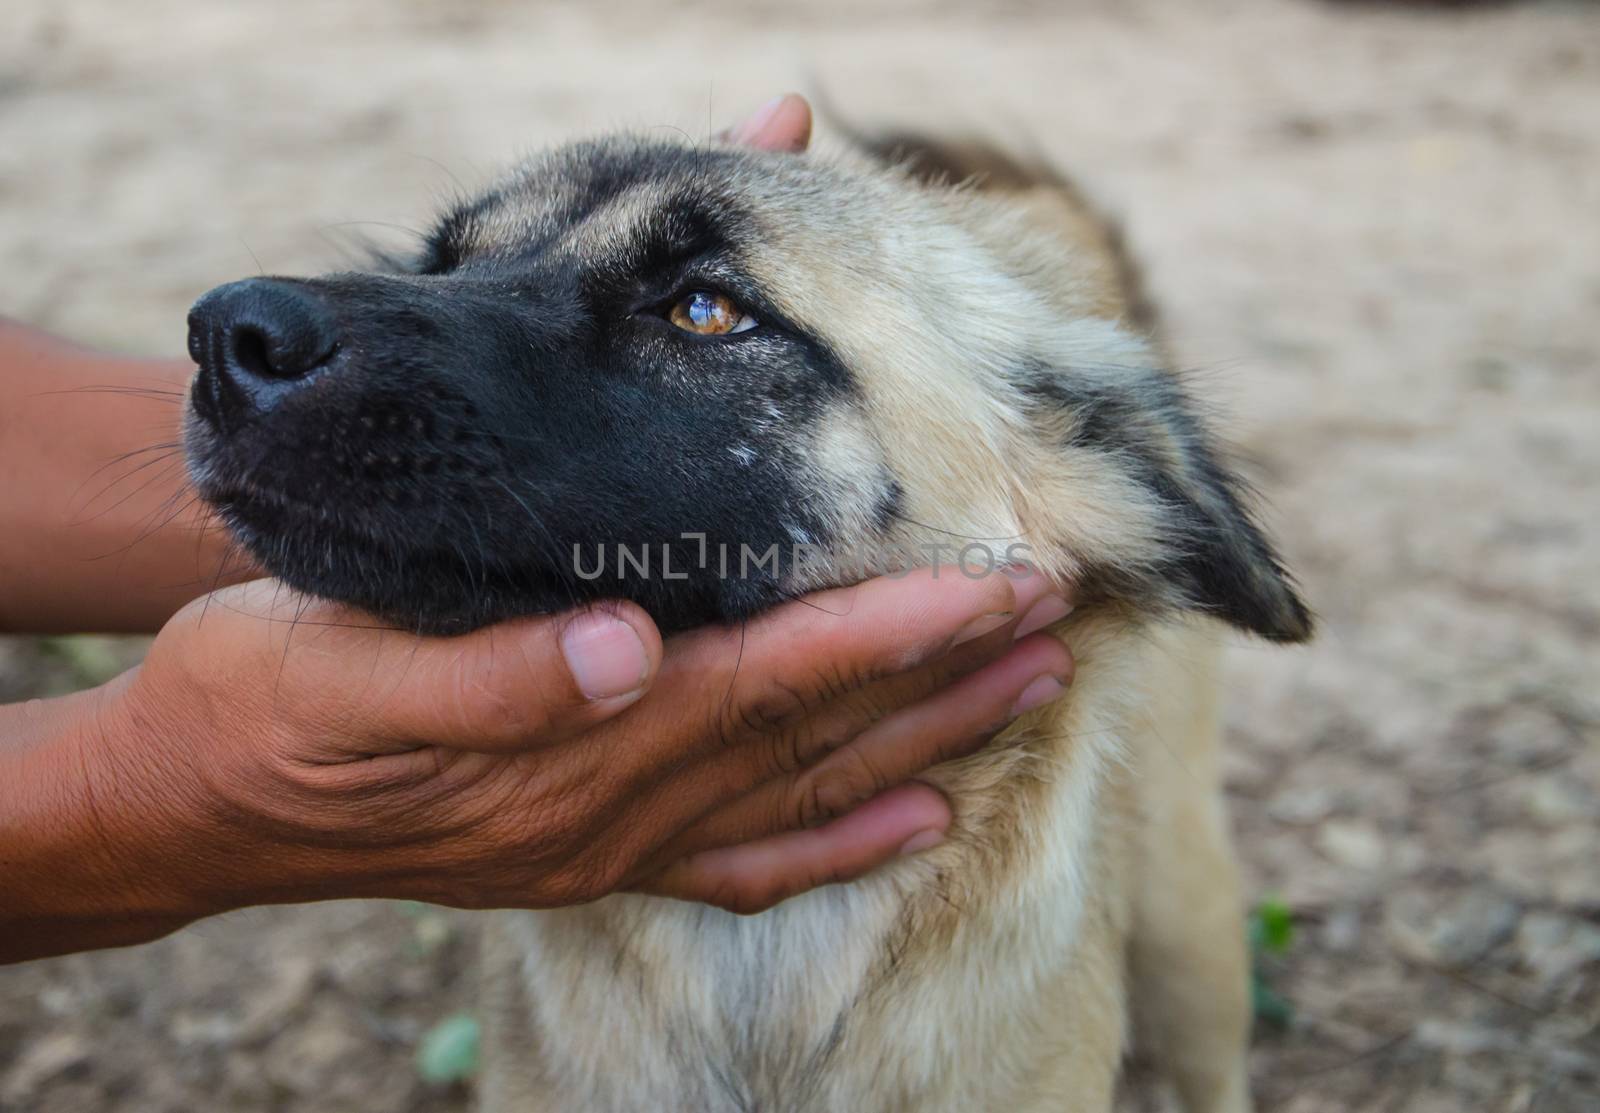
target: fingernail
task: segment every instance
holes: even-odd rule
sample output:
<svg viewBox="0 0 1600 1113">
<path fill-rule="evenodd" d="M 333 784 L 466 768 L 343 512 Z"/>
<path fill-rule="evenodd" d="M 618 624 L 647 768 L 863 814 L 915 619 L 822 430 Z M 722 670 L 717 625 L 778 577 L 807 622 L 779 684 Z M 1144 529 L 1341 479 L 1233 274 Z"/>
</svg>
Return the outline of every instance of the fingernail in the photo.
<svg viewBox="0 0 1600 1113">
<path fill-rule="evenodd" d="M 733 133 L 734 141 L 745 142 L 757 135 L 773 118 L 786 98 L 783 94 L 769 101 L 736 127 Z"/>
<path fill-rule="evenodd" d="M 1040 600 L 1032 606 L 1017 625 L 1014 634 L 1014 639 L 1020 639 L 1029 634 L 1063 619 L 1073 611 L 1074 607 L 1063 598 L 1058 596 L 1050 596 Z"/>
<path fill-rule="evenodd" d="M 926 850 L 941 843 L 944 838 L 944 833 L 937 829 L 927 829 L 912 836 L 899 849 L 899 856 L 909 856 Z"/>
<path fill-rule="evenodd" d="M 950 644 L 953 646 L 958 645 L 993 631 L 1008 622 L 1013 616 L 1011 610 L 984 614 L 970 621 L 959 630 Z"/>
<path fill-rule="evenodd" d="M 587 698 L 593 700 L 617 697 L 641 690 L 648 675 L 649 661 L 643 642 L 630 625 L 609 614 L 592 612 L 575 618 L 562 632 L 560 644 L 570 670 L 579 688 Z"/>
<path fill-rule="evenodd" d="M 1057 676 L 1045 675 L 1036 678 L 1025 687 L 1011 708 L 1010 717 L 1014 719 L 1059 697 L 1066 690 L 1066 686 Z"/>
</svg>

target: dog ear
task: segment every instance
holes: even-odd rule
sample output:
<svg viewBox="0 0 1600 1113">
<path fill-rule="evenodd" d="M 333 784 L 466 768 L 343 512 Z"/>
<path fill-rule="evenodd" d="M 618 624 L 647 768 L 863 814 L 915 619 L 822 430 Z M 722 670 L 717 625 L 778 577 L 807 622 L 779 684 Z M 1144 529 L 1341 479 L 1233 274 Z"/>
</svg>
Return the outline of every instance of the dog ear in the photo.
<svg viewBox="0 0 1600 1113">
<path fill-rule="evenodd" d="M 1054 441 L 1088 457 L 1087 466 L 1113 469 L 1126 492 L 1130 480 L 1139 494 L 1138 552 L 1089 553 L 1090 575 L 1099 578 L 1104 589 L 1138 606 L 1158 602 L 1212 615 L 1236 627 L 1277 642 L 1302 642 L 1311 636 L 1314 620 L 1273 548 L 1249 512 L 1247 488 L 1222 455 L 1175 376 L 1155 369 L 1104 366 L 1029 373 L 1023 386 L 1029 409 L 1046 418 Z"/>
<path fill-rule="evenodd" d="M 1292 643 L 1309 640 L 1315 621 L 1274 549 L 1246 507 L 1247 493 L 1239 477 L 1220 462 L 1216 449 L 1202 433 L 1185 443 L 1187 466 L 1172 472 L 1155 472 L 1149 482 L 1182 523 L 1182 547 L 1176 555 L 1175 568 L 1190 605 L 1212 613 L 1235 626 L 1274 641 Z"/>
</svg>

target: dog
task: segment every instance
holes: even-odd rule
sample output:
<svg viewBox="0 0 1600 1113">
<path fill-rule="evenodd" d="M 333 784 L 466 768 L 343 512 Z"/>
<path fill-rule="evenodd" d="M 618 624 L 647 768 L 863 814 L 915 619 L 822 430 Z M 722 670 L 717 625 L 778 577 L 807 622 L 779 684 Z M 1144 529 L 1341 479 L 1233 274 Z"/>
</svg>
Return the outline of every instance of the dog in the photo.
<svg viewBox="0 0 1600 1113">
<path fill-rule="evenodd" d="M 800 592 L 861 580 L 860 552 L 949 553 L 953 538 L 1021 541 L 1030 564 L 1073 589 L 1079 606 L 1053 629 L 1076 653 L 1076 682 L 1066 697 L 1020 718 L 983 751 L 926 774 L 951 799 L 955 824 L 938 848 L 750 917 L 636 894 L 557 911 L 494 914 L 485 951 L 483 1108 L 492 1111 L 1107 1111 L 1130 1039 L 1173 1084 L 1189 1113 L 1247 1111 L 1248 963 L 1240 893 L 1220 795 L 1217 650 L 1226 626 L 1284 644 L 1309 638 L 1313 618 L 1250 511 L 1245 491 L 1154 334 L 1154 317 L 1116 230 L 1061 176 L 983 147 L 900 138 L 848 142 L 825 157 L 654 135 L 607 136 L 540 155 L 443 215 L 416 256 L 315 280 L 251 279 L 209 292 L 190 313 L 193 384 L 185 436 L 195 484 L 257 560 L 296 589 L 357 605 L 417 632 L 445 634 L 620 593 L 644 605 L 665 630 L 740 621 Z M 658 575 L 593 575 L 594 562 L 620 551 L 659 555 Z M 720 562 L 705 553 L 789 551 L 803 545 L 806 559 Z"/>
</svg>

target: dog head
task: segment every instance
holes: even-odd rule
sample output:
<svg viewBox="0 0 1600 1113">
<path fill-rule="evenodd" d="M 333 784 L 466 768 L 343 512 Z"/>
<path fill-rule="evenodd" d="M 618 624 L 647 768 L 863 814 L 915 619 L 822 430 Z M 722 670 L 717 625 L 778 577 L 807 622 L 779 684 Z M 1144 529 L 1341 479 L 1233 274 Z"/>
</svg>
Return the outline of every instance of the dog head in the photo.
<svg viewBox="0 0 1600 1113">
<path fill-rule="evenodd" d="M 612 595 L 636 599 L 667 629 L 743 617 L 807 589 L 859 579 L 892 563 L 982 566 L 1021 559 L 1076 584 L 1079 595 L 1146 613 L 1198 609 L 1271 639 L 1301 640 L 1310 621 L 1178 380 L 1086 294 L 1090 263 L 1043 241 L 1007 199 L 920 183 L 904 170 L 850 155 L 832 159 L 625 136 L 569 146 L 534 160 L 440 220 L 419 256 L 391 272 L 244 280 L 207 293 L 190 314 L 190 351 L 198 364 L 185 435 L 196 486 L 266 569 L 300 590 L 354 604 L 407 627 L 441 633 Z"/>
</svg>

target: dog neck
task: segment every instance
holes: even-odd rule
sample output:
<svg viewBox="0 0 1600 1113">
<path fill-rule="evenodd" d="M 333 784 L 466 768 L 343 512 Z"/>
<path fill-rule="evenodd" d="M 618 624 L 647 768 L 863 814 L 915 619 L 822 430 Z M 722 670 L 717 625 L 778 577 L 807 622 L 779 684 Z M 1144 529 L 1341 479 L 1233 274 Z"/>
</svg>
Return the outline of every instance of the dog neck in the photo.
<svg viewBox="0 0 1600 1113">
<path fill-rule="evenodd" d="M 813 891 L 758 916 L 738 917 L 713 908 L 636 895 L 618 896 L 581 908 L 503 917 L 497 945 L 519 959 L 517 985 L 488 985 L 500 1060 L 518 1059 L 531 1084 L 568 1094 L 551 1108 L 630 1109 L 642 1094 L 672 1095 L 687 1109 L 894 1108 L 887 1094 L 913 1094 L 946 1085 L 951 1062 L 1007 1053 L 1003 1037 L 1049 972 L 1070 959 L 1100 889 L 1099 803 L 1120 766 L 1118 738 L 1143 644 L 1135 630 L 1092 613 L 1071 616 L 1055 631 L 1071 640 L 1079 666 L 1069 695 L 1018 720 L 982 752 L 926 775 L 951 801 L 956 820 L 943 844 L 854 882 Z M 970 1001 L 918 1000 L 921 986 L 938 996 L 954 986 L 984 986 Z M 616 1042 L 592 1038 L 599 1031 L 625 1041 L 627 1055 L 615 1056 Z"/>
</svg>

